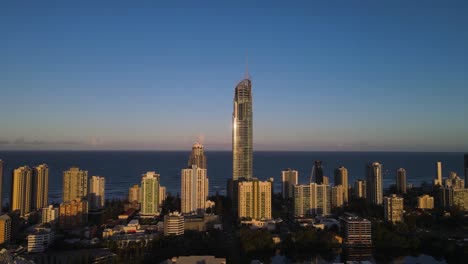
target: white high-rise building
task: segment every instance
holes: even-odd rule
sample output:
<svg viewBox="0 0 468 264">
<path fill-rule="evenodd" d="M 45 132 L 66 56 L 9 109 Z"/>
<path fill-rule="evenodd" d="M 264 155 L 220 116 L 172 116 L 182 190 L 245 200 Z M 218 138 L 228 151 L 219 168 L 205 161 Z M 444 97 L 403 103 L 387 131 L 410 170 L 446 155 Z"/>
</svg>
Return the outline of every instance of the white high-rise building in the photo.
<svg viewBox="0 0 468 264">
<path fill-rule="evenodd" d="M 385 219 L 386 221 L 394 223 L 399 222 L 403 222 L 404 202 L 403 198 L 396 195 L 397 194 L 391 194 L 393 195 L 384 198 L 384 213 Z"/>
<path fill-rule="evenodd" d="M 11 210 L 14 211 L 19 210 L 21 218 L 25 216 L 31 212 L 32 206 L 31 202 L 32 200 L 33 185 L 32 178 L 32 170 L 27 166 L 23 166 L 18 168 L 13 171 L 12 185 L 11 200 Z"/>
<path fill-rule="evenodd" d="M 442 163 L 441 161 L 437 161 L 436 166 L 436 178 L 434 180 L 434 186 L 437 185 L 443 186 L 442 173 Z"/>
<path fill-rule="evenodd" d="M 104 208 L 105 202 L 105 178 L 100 176 L 92 176 L 89 180 L 89 195 L 88 193 L 89 207 L 91 209 L 96 209 L 98 210 Z"/>
<path fill-rule="evenodd" d="M 331 213 L 331 189 L 329 185 L 321 184 L 317 184 L 313 182 L 309 184 L 303 185 L 298 185 L 294 186 L 294 205 L 295 217 L 323 216 L 330 215 Z"/>
<path fill-rule="evenodd" d="M 71 202 L 76 199 L 86 199 L 88 192 L 88 172 L 81 170 L 77 167 L 73 167 L 66 171 L 63 172 L 63 203 Z"/>
<path fill-rule="evenodd" d="M 142 175 L 141 186 L 140 191 L 141 215 L 146 216 L 154 216 L 159 214 L 159 199 L 160 179 L 160 175 L 153 171 L 150 171 Z"/>
<path fill-rule="evenodd" d="M 378 162 L 375 162 L 368 164 L 367 169 L 366 192 L 367 191 L 366 199 L 372 204 L 381 205 L 383 201 L 383 185 L 382 164 Z"/>
<path fill-rule="evenodd" d="M 249 218 L 257 220 L 267 220 L 272 218 L 271 212 L 272 204 L 272 181 L 260 181 L 254 177 L 253 179 L 246 181 L 238 181 L 238 214 L 239 218 Z"/>
<path fill-rule="evenodd" d="M 199 168 L 197 165 L 192 165 L 192 168 L 182 169 L 181 174 L 181 210 L 183 214 L 205 214 L 205 205 L 208 195 L 208 185 L 207 170 Z"/>
<path fill-rule="evenodd" d="M 288 199 L 293 197 L 294 186 L 298 184 L 298 171 L 290 169 L 283 171 L 282 172 L 282 193 L 283 199 Z"/>
</svg>

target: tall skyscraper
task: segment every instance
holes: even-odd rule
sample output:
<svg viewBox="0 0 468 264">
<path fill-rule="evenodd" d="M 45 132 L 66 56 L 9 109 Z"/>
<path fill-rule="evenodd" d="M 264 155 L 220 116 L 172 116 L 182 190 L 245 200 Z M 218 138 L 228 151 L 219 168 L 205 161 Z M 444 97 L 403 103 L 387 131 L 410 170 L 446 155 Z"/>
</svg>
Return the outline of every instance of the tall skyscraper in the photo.
<svg viewBox="0 0 468 264">
<path fill-rule="evenodd" d="M 33 188 L 32 187 L 33 182 L 32 181 L 32 170 L 28 166 L 24 166 L 18 168 L 13 171 L 12 183 L 11 202 L 11 210 L 14 211 L 19 210 L 21 218 L 25 216 L 31 212 L 32 204 L 31 206 L 32 196 L 32 192 Z"/>
<path fill-rule="evenodd" d="M 188 163 L 188 168 L 192 168 L 193 165 L 196 165 L 198 168 L 203 169 L 207 169 L 207 166 L 206 157 L 204 153 L 204 149 L 203 145 L 198 142 L 195 142 L 192 148 L 192 151 L 189 158 Z"/>
<path fill-rule="evenodd" d="M 197 214 L 201 215 L 205 213 L 205 206 L 208 195 L 208 185 L 207 170 L 205 169 L 198 168 L 197 165 L 192 165 L 192 168 L 182 169 L 181 176 L 181 210 L 183 214 Z"/>
<path fill-rule="evenodd" d="M 290 169 L 289 169 L 285 171 L 282 171 L 282 193 L 283 199 L 293 198 L 294 185 L 298 185 L 298 171 Z"/>
<path fill-rule="evenodd" d="M 316 216 L 323 216 L 330 215 L 331 211 L 331 189 L 329 185 L 310 183 L 311 184 L 299 185 L 294 186 L 294 207 L 295 217 Z"/>
<path fill-rule="evenodd" d="M 382 175 L 382 165 L 378 162 L 374 162 L 367 165 L 367 170 L 366 189 L 367 193 L 366 197 L 367 201 L 372 204 L 381 205 L 383 202 L 383 189 L 382 180 L 383 182 Z"/>
<path fill-rule="evenodd" d="M 464 170 L 465 184 L 465 188 L 468 188 L 468 154 L 465 154 L 464 157 Z"/>
<path fill-rule="evenodd" d="M 366 187 L 366 181 L 361 179 L 355 181 L 355 188 L 354 186 L 355 196 L 357 198 L 366 198 L 366 192 L 367 194 Z"/>
<path fill-rule="evenodd" d="M 105 202 L 105 179 L 104 177 L 96 176 L 92 176 L 89 180 L 89 192 L 88 196 L 89 206 L 90 209 L 97 210 L 104 208 Z"/>
<path fill-rule="evenodd" d="M 406 171 L 404 168 L 400 168 L 397 170 L 396 177 L 396 188 L 398 192 L 398 193 L 405 194 L 406 194 L 407 190 Z"/>
<path fill-rule="evenodd" d="M 336 169 L 335 168 L 334 177 L 334 184 L 337 185 L 342 185 L 343 187 L 343 201 L 345 204 L 348 203 L 348 197 L 349 199 L 348 192 L 348 187 L 349 189 L 348 180 L 348 170 L 343 166 L 341 166 Z"/>
<path fill-rule="evenodd" d="M 160 179 L 160 175 L 153 171 L 150 171 L 142 175 L 141 185 L 140 192 L 141 214 L 144 216 L 156 216 L 159 212 L 159 199 Z"/>
<path fill-rule="evenodd" d="M 436 177 L 434 181 L 434 186 L 437 185 L 443 186 L 442 173 L 442 163 L 441 161 L 437 161 L 436 166 Z"/>
<path fill-rule="evenodd" d="M 384 198 L 384 213 L 385 219 L 386 221 L 394 223 L 399 222 L 403 222 L 403 198 L 398 196 L 394 194 L 391 194 L 393 195 Z"/>
<path fill-rule="evenodd" d="M 76 199 L 85 199 L 88 194 L 88 171 L 81 170 L 77 167 L 72 167 L 67 171 L 63 171 L 63 203 L 70 202 Z"/>
<path fill-rule="evenodd" d="M 322 163 L 322 161 L 314 161 L 313 169 L 312 170 L 310 182 L 314 182 L 318 184 L 323 184 L 324 178 Z"/>
<path fill-rule="evenodd" d="M 253 140 L 253 120 L 252 97 L 252 85 L 247 73 L 246 79 L 242 80 L 235 88 L 234 103 L 232 119 L 233 126 L 232 131 L 233 166 L 233 181 L 243 178 L 248 179 L 252 179 L 253 175 L 253 146 L 252 148 Z"/>
<path fill-rule="evenodd" d="M 3 191 L 2 193 L 3 187 L 3 169 L 4 163 L 0 158 L 0 214 L 2 213 L 3 203 L 3 199 L 2 201 L 3 195 Z"/>
<path fill-rule="evenodd" d="M 254 178 L 254 179 L 247 181 L 238 181 L 238 214 L 239 218 L 249 218 L 258 220 L 263 219 L 267 220 L 272 218 L 271 212 L 272 208 L 272 189 L 273 185 L 271 181 L 260 181 Z"/>
<path fill-rule="evenodd" d="M 49 175 L 49 167 L 45 164 L 41 164 L 43 165 L 36 166 L 33 171 L 33 192 L 32 199 L 33 197 L 32 206 L 35 209 L 40 209 L 48 206 L 48 197 Z"/>
</svg>

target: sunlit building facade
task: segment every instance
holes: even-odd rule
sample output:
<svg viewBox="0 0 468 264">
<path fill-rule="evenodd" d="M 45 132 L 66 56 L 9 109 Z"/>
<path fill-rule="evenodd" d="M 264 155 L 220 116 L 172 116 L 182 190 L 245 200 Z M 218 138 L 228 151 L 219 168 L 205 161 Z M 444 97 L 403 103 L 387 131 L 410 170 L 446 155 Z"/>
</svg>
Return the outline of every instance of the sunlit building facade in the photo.
<svg viewBox="0 0 468 264">
<path fill-rule="evenodd" d="M 367 192 L 366 197 L 367 201 L 372 204 L 379 205 L 383 204 L 383 184 L 382 173 L 383 167 L 381 163 L 377 162 L 374 162 L 367 165 L 366 191 Z"/>
<path fill-rule="evenodd" d="M 13 171 L 12 183 L 11 200 L 11 211 L 20 211 L 20 216 L 23 217 L 30 213 L 32 208 L 33 181 L 33 173 L 31 169 L 27 166 L 23 166 L 18 168 Z"/>
<path fill-rule="evenodd" d="M 357 198 L 366 198 L 366 181 L 361 179 L 355 181 L 354 190 L 356 199 Z"/>
<path fill-rule="evenodd" d="M 181 174 L 181 212 L 184 214 L 197 214 L 201 215 L 205 213 L 205 207 L 208 196 L 208 185 L 207 170 L 197 167 L 197 165 L 192 165 L 192 168 L 182 169 Z"/>
<path fill-rule="evenodd" d="M 63 172 L 63 199 L 62 199 L 64 203 L 69 202 L 76 199 L 85 199 L 88 194 L 88 171 L 81 170 L 77 167 L 73 167 L 66 171 Z"/>
<path fill-rule="evenodd" d="M 331 214 L 331 189 L 329 185 L 310 183 L 311 184 L 299 185 L 294 186 L 294 211 L 295 217 L 325 216 Z"/>
<path fill-rule="evenodd" d="M 425 210 L 428 209 L 433 209 L 434 207 L 434 197 L 430 196 L 426 194 L 426 195 L 419 196 L 417 199 L 417 208 Z"/>
<path fill-rule="evenodd" d="M 254 179 L 247 181 L 238 181 L 238 214 L 239 218 L 249 218 L 257 220 L 265 219 L 266 220 L 272 218 L 271 209 L 272 211 L 272 191 L 273 185 L 272 181 L 260 181 L 254 178 Z"/>
<path fill-rule="evenodd" d="M 404 202 L 403 198 L 396 195 L 397 194 L 393 194 L 389 196 L 384 198 L 384 216 L 386 221 L 394 223 L 399 222 L 403 222 Z"/>
<path fill-rule="evenodd" d="M 96 210 L 103 209 L 105 204 L 105 178 L 100 176 L 92 176 L 89 181 L 89 191 L 88 198 L 90 209 Z"/>
<path fill-rule="evenodd" d="M 252 97 L 252 86 L 251 81 L 248 77 L 243 80 L 236 86 L 235 91 L 233 108 L 232 123 L 233 124 L 232 131 L 233 169 L 233 180 L 243 179 L 252 179 L 253 175 L 253 120 Z"/>
<path fill-rule="evenodd" d="M 142 175 L 141 185 L 140 190 L 140 199 L 141 209 L 140 213 L 144 216 L 154 216 L 159 214 L 159 199 L 160 179 L 160 175 L 153 171 L 150 171 Z"/>
<path fill-rule="evenodd" d="M 334 170 L 334 185 L 339 185 L 343 186 L 343 201 L 346 205 L 348 202 L 349 197 L 348 192 L 349 187 L 348 182 L 348 170 L 343 166 L 341 166 Z"/>
</svg>

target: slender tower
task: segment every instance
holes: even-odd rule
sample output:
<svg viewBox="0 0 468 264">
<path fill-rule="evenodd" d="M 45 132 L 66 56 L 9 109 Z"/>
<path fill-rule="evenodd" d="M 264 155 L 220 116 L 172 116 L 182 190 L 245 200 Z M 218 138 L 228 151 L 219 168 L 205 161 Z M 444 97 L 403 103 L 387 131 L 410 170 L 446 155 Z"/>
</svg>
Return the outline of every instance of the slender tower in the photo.
<svg viewBox="0 0 468 264">
<path fill-rule="evenodd" d="M 49 175 L 49 169 L 46 164 L 42 164 L 37 166 L 33 169 L 33 182 L 32 209 L 40 209 L 48 206 L 48 197 Z"/>
<path fill-rule="evenodd" d="M 367 165 L 367 175 L 366 190 L 367 194 L 366 197 L 371 204 L 381 205 L 383 202 L 383 188 L 382 181 L 383 183 L 382 170 L 382 164 L 378 162 L 374 162 Z"/>
<path fill-rule="evenodd" d="M 398 193 L 406 194 L 407 190 L 406 170 L 404 168 L 400 168 L 397 170 L 396 181 L 396 186 Z"/>
<path fill-rule="evenodd" d="M 248 179 L 252 179 L 253 171 L 253 150 L 252 146 L 253 140 L 253 122 L 252 99 L 252 86 L 248 71 L 246 72 L 246 78 L 237 85 L 235 89 L 232 120 L 233 124 L 232 133 L 233 165 L 233 180 L 237 180 L 243 178 Z"/>
<path fill-rule="evenodd" d="M 11 211 L 19 210 L 21 218 L 30 213 L 32 208 L 31 206 L 32 196 L 32 170 L 27 166 L 23 166 L 18 168 L 13 171 L 11 187 Z"/>
</svg>

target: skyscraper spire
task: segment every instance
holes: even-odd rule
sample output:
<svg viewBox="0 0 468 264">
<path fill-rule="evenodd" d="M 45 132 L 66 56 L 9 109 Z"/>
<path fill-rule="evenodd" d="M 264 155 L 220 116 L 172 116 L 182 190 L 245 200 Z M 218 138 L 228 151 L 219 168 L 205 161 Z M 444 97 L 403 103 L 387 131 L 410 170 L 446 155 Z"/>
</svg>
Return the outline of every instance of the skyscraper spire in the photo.
<svg viewBox="0 0 468 264">
<path fill-rule="evenodd" d="M 246 71 L 245 75 L 246 73 L 245 79 L 250 79 L 250 77 L 248 69 L 248 56 L 246 52 Z"/>
</svg>

